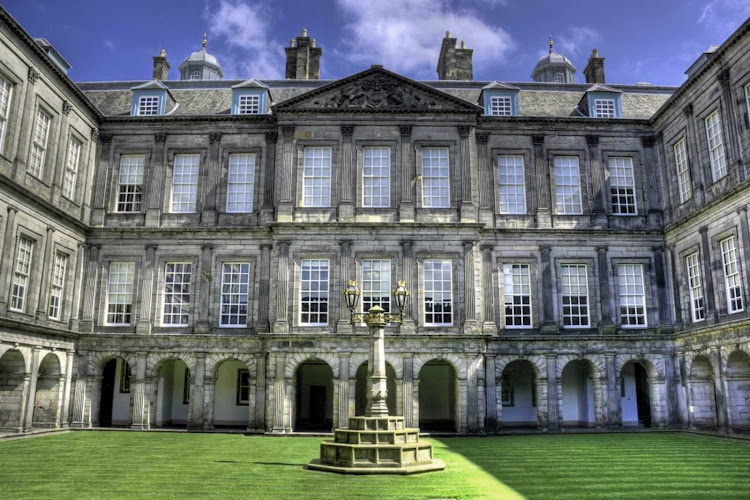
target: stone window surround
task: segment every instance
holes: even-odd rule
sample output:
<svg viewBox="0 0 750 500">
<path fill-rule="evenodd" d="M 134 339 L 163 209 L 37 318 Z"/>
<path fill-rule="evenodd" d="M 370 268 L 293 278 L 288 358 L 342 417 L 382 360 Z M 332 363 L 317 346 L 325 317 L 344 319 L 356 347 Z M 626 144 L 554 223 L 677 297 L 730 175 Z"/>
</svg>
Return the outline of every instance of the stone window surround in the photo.
<svg viewBox="0 0 750 500">
<path fill-rule="evenodd" d="M 338 251 L 318 251 L 301 249 L 292 254 L 290 249 L 291 280 L 292 292 L 288 297 L 292 297 L 291 306 L 291 328 L 298 333 L 330 333 L 335 327 L 341 309 L 346 307 L 343 301 L 343 293 L 339 293 L 337 286 L 341 281 L 339 259 L 340 255 Z M 325 259 L 329 260 L 328 320 L 327 325 L 306 325 L 300 323 L 301 311 L 301 261 L 310 259 Z"/>
<path fill-rule="evenodd" d="M 657 317 L 658 311 L 656 299 L 657 295 L 655 288 L 655 281 L 653 275 L 653 265 L 650 257 L 610 257 L 610 267 L 612 279 L 610 283 L 611 295 L 614 299 L 613 322 L 617 328 L 628 331 L 632 330 L 639 331 L 643 331 L 655 328 L 658 324 Z M 621 264 L 638 264 L 642 265 L 643 271 L 645 315 L 645 320 L 646 324 L 644 327 L 634 326 L 623 326 L 621 322 L 619 286 L 617 272 L 617 267 Z"/>
<path fill-rule="evenodd" d="M 233 334 L 253 333 L 255 322 L 259 316 L 259 289 L 258 268 L 260 260 L 260 249 L 251 251 L 235 252 L 228 251 L 213 253 L 211 266 L 212 270 L 208 302 L 209 306 L 208 319 L 211 330 L 215 328 Z M 220 325 L 223 263 L 249 263 L 249 276 L 247 326 L 224 326 Z"/>
<path fill-rule="evenodd" d="M 45 249 L 46 245 L 45 237 L 21 223 L 17 223 L 13 243 L 12 259 L 6 265 L 10 266 L 7 283 L 2 285 L 7 287 L 7 295 L 8 313 L 9 317 L 16 315 L 22 317 L 34 317 L 38 306 L 38 287 L 41 286 L 41 275 Z M 24 306 L 23 311 L 14 310 L 10 308 L 13 284 L 13 280 L 15 272 L 20 240 L 23 237 L 32 240 L 34 244 L 27 287 L 25 293 Z"/>
<path fill-rule="evenodd" d="M 422 333 L 453 333 L 460 332 L 464 319 L 461 314 L 464 310 L 463 290 L 461 286 L 464 272 L 463 265 L 463 256 L 458 252 L 431 252 L 417 251 L 415 255 L 418 287 L 415 294 L 413 290 L 410 299 L 417 302 L 411 305 L 417 307 L 417 321 Z M 452 325 L 425 325 L 424 287 L 424 260 L 449 260 L 452 264 L 452 280 L 451 303 Z"/>
<path fill-rule="evenodd" d="M 406 280 L 407 278 L 401 276 L 402 271 L 401 258 L 401 254 L 396 251 L 386 251 L 382 252 L 370 251 L 354 252 L 355 277 L 358 289 L 362 291 L 363 287 L 362 260 L 390 260 L 391 265 L 390 290 L 396 289 L 399 280 Z M 391 293 L 391 313 L 397 313 L 398 311 Z M 367 312 L 362 310 L 363 304 L 361 295 L 355 312 Z M 364 324 L 358 324 L 358 326 L 364 326 Z M 414 298 L 413 294 L 410 300 Z"/>
<path fill-rule="evenodd" d="M 68 259 L 64 277 L 62 295 L 60 303 L 60 314 L 58 319 L 53 319 L 47 314 L 46 318 L 52 322 L 59 323 L 67 326 L 69 320 L 73 315 L 73 303 L 73 288 L 81 285 L 75 282 L 76 258 L 76 251 L 58 241 L 54 241 L 54 234 L 51 254 L 50 271 L 49 270 L 50 278 L 47 288 L 44 292 L 42 299 L 45 305 L 45 311 L 49 310 L 49 303 L 52 287 L 52 273 L 56 254 L 62 254 L 66 255 Z"/>
<path fill-rule="evenodd" d="M 713 229 L 709 235 L 710 253 L 712 264 L 712 273 L 714 285 L 715 304 L 721 321 L 729 318 L 746 315 L 748 310 L 747 302 L 748 296 L 748 285 L 745 275 L 746 260 L 748 256 L 744 255 L 744 243 L 739 228 L 734 220 L 730 219 Z M 721 241 L 734 236 L 735 247 L 739 277 L 741 285 L 743 308 L 737 311 L 729 313 L 722 256 Z"/>
<path fill-rule="evenodd" d="M 533 212 L 532 207 L 536 207 L 537 203 L 537 194 L 533 189 L 529 189 L 529 183 L 531 179 L 535 184 L 535 180 L 530 174 L 530 168 L 533 156 L 533 148 L 492 148 L 489 155 L 492 159 L 491 167 L 492 191 L 493 194 L 491 202 L 494 206 L 494 213 L 499 216 L 508 216 L 515 217 L 529 215 Z M 514 155 L 523 157 L 524 165 L 525 188 L 526 200 L 526 214 L 504 214 L 499 211 L 499 195 L 498 156 Z"/>
<path fill-rule="evenodd" d="M 542 312 L 543 308 L 541 300 L 542 295 L 541 284 L 541 270 L 540 253 L 535 251 L 522 254 L 493 255 L 494 262 L 493 271 L 496 275 L 493 281 L 497 290 L 497 299 L 495 309 L 495 316 L 499 319 L 498 328 L 502 331 L 511 331 L 515 333 L 537 330 L 542 323 Z M 528 328 L 524 327 L 506 327 L 503 268 L 505 264 L 509 265 L 518 264 L 524 264 L 529 266 L 531 290 L 531 324 Z"/>
<path fill-rule="evenodd" d="M 619 217 L 630 217 L 645 216 L 647 212 L 645 208 L 646 204 L 646 191 L 648 184 L 648 176 L 642 155 L 636 150 L 606 150 L 602 149 L 601 153 L 602 163 L 602 167 L 606 174 L 605 186 L 608 203 L 605 204 L 605 209 L 608 215 Z M 627 157 L 631 158 L 633 166 L 635 202 L 636 206 L 636 213 L 631 215 L 629 214 L 613 214 L 612 210 L 611 195 L 611 187 L 609 169 L 609 159 L 615 157 Z"/>
<path fill-rule="evenodd" d="M 153 172 L 153 167 L 151 164 L 153 149 L 135 148 L 120 148 L 113 154 L 112 169 L 109 190 L 110 193 L 107 205 L 108 216 L 115 215 L 119 217 L 131 217 L 137 214 L 141 214 L 145 213 L 148 203 L 148 190 L 151 184 Z M 144 155 L 144 172 L 141 199 L 141 210 L 138 212 L 118 212 L 117 210 L 119 191 L 119 182 L 121 162 L 122 156 L 128 156 L 131 155 Z"/>
<path fill-rule="evenodd" d="M 341 197 L 340 189 L 341 187 L 342 149 L 342 143 L 338 140 L 331 140 L 299 139 L 294 142 L 293 159 L 295 163 L 292 168 L 293 172 L 292 186 L 296 186 L 296 194 L 292 194 L 293 202 L 295 211 L 310 213 L 318 213 L 329 214 L 333 216 L 336 214 Z M 326 207 L 307 207 L 303 205 L 304 187 L 303 173 L 304 167 L 304 149 L 307 147 L 331 147 L 331 193 L 330 206 Z"/>
<path fill-rule="evenodd" d="M 678 262 L 675 263 L 677 278 L 681 291 L 680 295 L 681 299 L 681 303 L 676 305 L 682 310 L 683 318 L 689 318 L 689 325 L 697 324 L 700 325 L 709 321 L 711 311 L 709 310 L 708 291 L 706 285 L 706 272 L 703 261 L 704 255 L 704 250 L 700 241 L 698 241 L 680 250 L 678 254 Z M 703 292 L 705 318 L 698 321 L 693 321 L 692 306 L 686 260 L 688 256 L 698 253 L 698 266 Z"/>
<path fill-rule="evenodd" d="M 5 133 L 0 149 L 0 156 L 11 162 L 13 155 L 12 151 L 18 147 L 15 144 L 16 136 L 18 132 L 17 127 L 17 119 L 23 114 L 22 110 L 23 102 L 23 95 L 29 82 L 20 77 L 0 60 L 0 76 L 9 81 L 12 85 L 12 92 L 10 105 L 8 111 L 8 116 Z"/>
<path fill-rule="evenodd" d="M 370 140 L 364 139 L 355 139 L 353 143 L 355 154 L 356 182 L 355 207 L 369 213 L 385 212 L 396 211 L 400 198 L 400 180 L 402 175 L 404 175 L 404 166 L 402 163 L 402 158 L 400 141 L 396 139 L 374 139 Z M 391 152 L 390 159 L 390 206 L 386 207 L 363 207 L 363 201 L 364 192 L 363 171 L 364 156 L 363 149 L 367 147 L 389 147 Z"/>
<path fill-rule="evenodd" d="M 155 260 L 154 278 L 155 300 L 151 302 L 157 307 L 153 316 L 154 320 L 154 330 L 163 333 L 170 333 L 183 329 L 187 333 L 191 333 L 196 321 L 196 315 L 200 302 L 200 283 L 204 268 L 200 266 L 200 255 L 180 253 L 170 254 L 168 249 L 160 247 L 161 255 L 157 253 Z M 166 268 L 167 262 L 183 263 L 191 263 L 191 282 L 188 321 L 187 326 L 177 326 L 163 325 L 163 308 Z"/>
<path fill-rule="evenodd" d="M 60 177 L 60 183 L 61 193 L 63 193 L 64 182 L 69 152 L 68 145 L 71 139 L 78 141 L 81 145 L 79 153 L 79 158 L 73 195 L 72 199 L 62 194 L 62 198 L 67 200 L 76 206 L 80 206 L 85 184 L 80 180 L 87 177 L 88 167 L 88 161 L 91 146 L 91 142 L 87 140 L 85 134 L 81 132 L 73 125 L 69 125 L 65 142 L 66 148 L 65 155 L 62 165 L 58 165 L 62 171 Z"/>
<path fill-rule="evenodd" d="M 418 212 L 438 213 L 453 212 L 457 210 L 460 204 L 461 186 L 461 170 L 459 148 L 460 148 L 459 141 L 455 140 L 413 140 L 412 145 L 415 149 L 415 173 L 417 181 L 416 186 L 415 206 Z M 449 206 L 444 208 L 432 207 L 423 207 L 422 162 L 422 148 L 448 148 L 449 172 Z"/>
<path fill-rule="evenodd" d="M 671 199 L 673 207 L 678 207 L 689 204 L 695 197 L 694 180 L 692 174 L 692 168 L 689 144 L 689 137 L 687 125 L 683 125 L 674 134 L 664 140 L 665 149 L 669 148 L 665 153 L 665 166 L 667 169 L 669 195 Z M 687 171 L 690 178 L 691 196 L 682 203 L 679 188 L 679 178 L 677 172 L 677 162 L 675 156 L 675 147 L 681 140 L 685 140 L 685 153 L 687 165 Z"/>
<path fill-rule="evenodd" d="M 263 188 L 263 169 L 264 167 L 263 148 L 259 146 L 250 147 L 230 146 L 222 146 L 220 150 L 220 158 L 221 176 L 216 190 L 217 202 L 217 212 L 231 217 L 238 217 L 257 216 L 260 210 L 262 204 Z M 254 179 L 253 194 L 253 205 L 252 212 L 226 212 L 228 186 L 229 162 L 231 154 L 251 154 L 255 155 Z M 199 184 L 199 193 L 202 190 Z"/>
<path fill-rule="evenodd" d="M 551 148 L 546 150 L 549 173 L 550 185 L 550 207 L 552 212 L 555 217 L 589 217 L 591 212 L 591 203 L 592 191 L 590 165 L 588 155 L 585 149 L 569 149 Z M 578 157 L 579 175 L 579 180 L 581 192 L 582 213 L 578 214 L 558 214 L 557 210 L 556 195 L 554 160 L 556 156 Z"/>
<path fill-rule="evenodd" d="M 143 263 L 143 257 L 124 254 L 113 253 L 100 256 L 98 267 L 100 272 L 98 292 L 98 297 L 96 301 L 96 309 L 94 312 L 94 318 L 96 318 L 97 327 L 106 333 L 114 333 L 126 331 L 130 332 L 134 332 L 139 318 L 143 316 L 143 312 L 140 307 L 142 293 L 144 293 L 141 274 Z M 108 286 L 109 282 L 109 271 L 111 262 L 131 262 L 135 264 L 134 269 L 133 309 L 132 320 L 129 325 L 111 325 L 107 323 Z"/>
<path fill-rule="evenodd" d="M 33 107 L 33 117 L 29 139 L 28 150 L 27 178 L 33 179 L 49 188 L 52 184 L 54 179 L 54 169 L 56 162 L 58 143 L 58 129 L 60 125 L 59 114 L 54 107 L 44 100 L 39 94 L 35 94 L 35 103 Z M 45 151 L 45 157 L 42 167 L 41 178 L 28 174 L 28 167 L 30 166 L 32 151 L 34 144 L 33 137 L 37 122 L 37 117 L 40 110 L 50 116 L 50 121 Z"/>
<path fill-rule="evenodd" d="M 699 154 L 700 167 L 706 184 L 703 188 L 708 192 L 713 191 L 717 194 L 721 188 L 718 186 L 724 186 L 732 176 L 732 163 L 731 152 L 727 135 L 728 126 L 727 122 L 726 111 L 723 105 L 721 97 L 717 96 L 707 104 L 699 111 L 695 112 L 696 125 L 697 131 L 696 144 Z M 723 177 L 714 182 L 713 179 L 705 120 L 716 110 L 719 114 L 719 121 L 721 128 L 721 135 L 724 151 L 727 174 Z"/>
<path fill-rule="evenodd" d="M 198 220 L 205 204 L 203 197 L 204 187 L 202 184 L 208 180 L 205 174 L 207 166 L 208 152 L 205 147 L 193 147 L 189 148 L 171 147 L 167 150 L 164 178 L 164 189 L 162 201 L 162 216 L 171 216 L 181 218 L 187 217 L 193 219 Z M 196 201 L 196 208 L 194 212 L 183 212 L 175 213 L 171 211 L 171 206 L 175 157 L 178 155 L 199 155 L 199 162 Z"/>
<path fill-rule="evenodd" d="M 594 249 L 590 256 L 570 257 L 561 256 L 557 257 L 552 257 L 554 273 L 552 277 L 553 299 L 553 312 L 555 320 L 561 330 L 583 330 L 596 329 L 601 317 L 600 292 L 597 271 L 597 258 Z M 586 265 L 587 269 L 588 310 L 589 322 L 589 327 L 564 326 L 562 308 L 561 265 Z"/>
</svg>

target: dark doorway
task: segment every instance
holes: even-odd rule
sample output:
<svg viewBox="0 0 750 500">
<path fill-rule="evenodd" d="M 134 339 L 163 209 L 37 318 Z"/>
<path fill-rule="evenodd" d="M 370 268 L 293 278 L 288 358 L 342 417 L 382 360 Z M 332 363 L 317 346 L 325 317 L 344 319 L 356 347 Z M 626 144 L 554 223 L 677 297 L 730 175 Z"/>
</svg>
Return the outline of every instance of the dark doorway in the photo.
<svg viewBox="0 0 750 500">
<path fill-rule="evenodd" d="M 301 364 L 297 369 L 296 378 L 296 395 L 294 431 L 330 432 L 333 426 L 333 393 L 334 389 L 332 369 L 327 363 L 317 360 L 311 360 Z"/>
<path fill-rule="evenodd" d="M 99 426 L 106 427 L 112 426 L 113 393 L 114 393 L 116 371 L 117 365 L 117 359 L 115 358 L 107 362 L 104 368 L 101 388 L 99 422 Z"/>
<path fill-rule="evenodd" d="M 452 365 L 442 360 L 432 360 L 423 366 L 419 375 L 419 426 L 421 430 L 429 432 L 458 432 L 457 409 L 458 391 L 457 374 Z"/>
<path fill-rule="evenodd" d="M 310 425 L 314 427 L 322 427 L 325 423 L 325 419 L 326 409 L 325 405 L 326 399 L 326 387 L 324 386 L 313 385 L 309 387 L 310 393 L 310 398 L 309 421 Z"/>
<path fill-rule="evenodd" d="M 643 427 L 651 427 L 651 416 L 650 391 L 648 381 L 648 375 L 644 366 L 640 363 L 635 363 L 634 370 L 636 387 L 637 412 L 639 425 Z"/>
</svg>

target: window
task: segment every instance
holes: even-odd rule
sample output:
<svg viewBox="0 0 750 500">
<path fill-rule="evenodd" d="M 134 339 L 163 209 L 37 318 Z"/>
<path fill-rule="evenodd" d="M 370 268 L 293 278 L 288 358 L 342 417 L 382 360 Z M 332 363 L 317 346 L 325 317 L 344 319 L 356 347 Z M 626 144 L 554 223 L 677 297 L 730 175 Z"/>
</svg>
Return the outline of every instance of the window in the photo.
<svg viewBox="0 0 750 500">
<path fill-rule="evenodd" d="M 390 207 L 390 158 L 391 152 L 389 147 L 363 147 L 363 206 L 368 208 L 377 207 Z"/>
<path fill-rule="evenodd" d="M 722 134 L 719 111 L 717 109 L 705 119 L 705 124 L 707 136 L 710 161 L 713 181 L 715 182 L 726 176 L 727 172 L 725 155 Z"/>
<path fill-rule="evenodd" d="M 190 372 L 189 368 L 186 368 L 184 373 L 182 403 L 186 405 L 190 403 L 190 383 L 191 379 Z"/>
<path fill-rule="evenodd" d="M 561 287 L 563 327 L 589 327 L 589 321 L 588 290 L 587 279 L 587 266 L 584 264 L 565 264 L 561 266 L 561 277 L 560 275 Z"/>
<path fill-rule="evenodd" d="M 427 147 L 421 149 L 422 165 L 422 183 L 423 187 L 422 198 L 422 205 L 426 208 L 449 208 L 450 204 L 449 171 L 449 163 L 448 148 Z"/>
<path fill-rule="evenodd" d="M 190 80 L 199 80 L 201 79 L 201 75 L 200 71 L 192 71 L 190 76 Z"/>
<path fill-rule="evenodd" d="M 728 313 L 734 313 L 744 310 L 743 300 L 742 285 L 741 281 L 734 236 L 720 241 L 725 285 L 727 297 L 727 305 Z"/>
<path fill-rule="evenodd" d="M 65 169 L 63 183 L 63 189 L 62 193 L 64 197 L 73 200 L 75 196 L 76 181 L 80 158 L 82 143 L 74 138 L 70 138 L 68 146 L 68 154 Z"/>
<path fill-rule="evenodd" d="M 160 102 L 160 96 L 140 96 L 138 102 L 137 115 L 142 116 L 150 116 L 159 114 Z"/>
<path fill-rule="evenodd" d="M 490 114 L 493 116 L 510 116 L 513 114 L 512 109 L 512 98 L 508 96 L 492 96 L 490 100 Z"/>
<path fill-rule="evenodd" d="M 130 325 L 132 321 L 133 297 L 135 267 L 135 263 L 131 262 L 111 262 L 109 266 L 109 272 L 107 296 L 107 311 L 106 324 L 111 325 Z"/>
<path fill-rule="evenodd" d="M 610 188 L 612 213 L 616 215 L 636 215 L 636 203 L 634 174 L 632 158 L 628 157 L 609 157 Z"/>
<path fill-rule="evenodd" d="M 236 401 L 236 405 L 248 405 L 249 403 L 250 383 L 249 370 L 245 369 L 239 369 L 237 378 Z"/>
<path fill-rule="evenodd" d="M 452 264 L 450 260 L 426 260 L 423 262 L 424 280 L 424 310 L 425 317 L 424 324 L 427 326 L 448 326 L 452 325 Z"/>
<path fill-rule="evenodd" d="M 505 322 L 506 328 L 527 328 L 532 326 L 531 309 L 531 295 L 530 266 L 527 264 L 505 264 L 503 267 L 503 284 L 505 315 Z"/>
<path fill-rule="evenodd" d="M 750 83 L 749 83 L 744 86 L 744 91 L 747 109 L 748 109 L 748 113 L 750 116 Z M 1 99 L 0 102 L 2 102 Z"/>
<path fill-rule="evenodd" d="M 690 305 L 692 321 L 697 322 L 705 320 L 705 309 L 703 289 L 699 263 L 699 254 L 696 252 L 686 257 L 687 274 L 688 278 L 690 299 Z"/>
<path fill-rule="evenodd" d="M 8 124 L 12 94 L 13 86 L 9 81 L 1 77 L 0 78 L 0 152 L 2 152 L 5 140 Z"/>
<path fill-rule="evenodd" d="M 229 159 L 228 179 L 227 188 L 227 212 L 234 213 L 249 213 L 253 211 L 254 180 L 255 170 L 255 160 L 256 156 L 253 154 L 230 154 Z"/>
<path fill-rule="evenodd" d="M 131 371 L 130 365 L 127 361 L 123 360 L 121 362 L 120 382 L 119 393 L 130 393 Z"/>
<path fill-rule="evenodd" d="M 172 189 L 171 213 L 194 213 L 197 209 L 197 187 L 199 172 L 199 165 L 200 157 L 196 154 L 185 154 L 181 155 L 176 155 L 174 159 L 174 167 Z"/>
<path fill-rule="evenodd" d="M 379 306 L 384 309 L 387 314 L 390 310 L 391 260 L 380 260 L 364 259 L 362 262 L 362 312 L 368 312 L 373 306 Z"/>
<path fill-rule="evenodd" d="M 54 256 L 54 260 L 51 281 L 51 285 L 49 301 L 48 316 L 50 319 L 57 320 L 61 319 L 61 304 L 64 290 L 65 278 L 68 260 L 68 255 L 57 251 Z"/>
<path fill-rule="evenodd" d="M 556 73 L 554 79 L 555 83 L 564 83 L 564 74 L 562 73 Z"/>
<path fill-rule="evenodd" d="M 300 302 L 300 324 L 307 325 L 327 325 L 328 321 L 329 272 L 329 261 L 325 259 L 310 259 L 301 261 Z"/>
<path fill-rule="evenodd" d="M 238 98 L 238 114 L 260 114 L 260 95 L 240 95 Z"/>
<path fill-rule="evenodd" d="M 304 152 L 303 177 L 303 206 L 308 207 L 330 207 L 331 203 L 331 176 L 332 172 L 331 163 L 331 147 L 305 147 Z"/>
<path fill-rule="evenodd" d="M 145 157 L 144 155 L 123 155 L 121 158 L 119 175 L 118 190 L 118 200 L 117 211 L 123 213 L 136 213 L 141 211 Z"/>
<path fill-rule="evenodd" d="M 25 304 L 28 288 L 30 272 L 35 243 L 32 239 L 21 236 L 18 243 L 16 262 L 12 284 L 12 289 L 10 305 L 11 310 L 19 312 L 24 312 Z"/>
<path fill-rule="evenodd" d="M 595 99 L 594 102 L 595 113 L 594 116 L 600 118 L 616 118 L 616 105 L 614 99 Z"/>
<path fill-rule="evenodd" d="M 220 326 L 225 327 L 242 327 L 247 326 L 249 285 L 249 263 L 224 263 L 222 267 L 221 302 L 221 309 Z"/>
<path fill-rule="evenodd" d="M 38 178 L 42 178 L 43 174 L 48 138 L 51 121 L 51 116 L 40 109 L 37 112 L 32 141 L 31 156 L 28 169 L 28 173 Z"/>
<path fill-rule="evenodd" d="M 675 161 L 677 170 L 678 184 L 680 198 L 680 202 L 683 203 L 692 197 L 692 189 L 691 180 L 687 158 L 685 138 L 681 138 L 674 146 Z"/>
<path fill-rule="evenodd" d="M 513 384 L 512 367 L 506 367 L 502 374 L 501 383 L 501 390 L 502 406 L 514 407 L 514 391 Z"/>
<path fill-rule="evenodd" d="M 643 265 L 639 264 L 619 264 L 617 267 L 617 276 L 619 297 L 620 317 L 623 328 L 642 328 L 647 326 L 645 311 L 645 289 L 643 275 Z"/>
<path fill-rule="evenodd" d="M 185 262 L 167 262 L 165 269 L 165 281 L 162 324 L 165 326 L 187 326 L 189 322 L 189 316 L 191 293 L 191 278 L 192 264 Z"/>
<path fill-rule="evenodd" d="M 554 162 L 556 209 L 558 214 L 582 214 L 582 203 L 578 157 L 574 156 L 555 156 Z"/>
<path fill-rule="evenodd" d="M 520 155 L 502 155 L 498 156 L 499 212 L 505 214 L 522 214 L 526 213 L 524 158 Z"/>
</svg>

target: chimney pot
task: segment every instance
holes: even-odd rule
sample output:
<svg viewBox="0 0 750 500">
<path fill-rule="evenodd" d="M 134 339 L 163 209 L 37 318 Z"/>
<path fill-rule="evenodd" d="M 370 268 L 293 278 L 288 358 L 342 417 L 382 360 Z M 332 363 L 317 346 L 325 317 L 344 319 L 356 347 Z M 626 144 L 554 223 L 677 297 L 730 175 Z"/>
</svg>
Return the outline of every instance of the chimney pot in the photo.
<svg viewBox="0 0 750 500">
<path fill-rule="evenodd" d="M 462 40 L 459 46 L 455 38 L 452 38 L 450 32 L 446 32 L 446 38 L 443 39 L 441 46 L 437 67 L 438 78 L 441 80 L 473 80 L 473 67 L 472 63 L 473 49 L 466 49 L 466 43 Z"/>
<path fill-rule="evenodd" d="M 587 83 L 597 83 L 602 84 L 606 83 L 604 68 L 604 58 L 600 57 L 597 49 L 593 49 L 588 61 L 587 65 L 583 71 Z"/>
<path fill-rule="evenodd" d="M 296 43 L 294 38 L 291 38 L 290 41 L 290 45 L 288 46 L 292 47 L 295 47 Z"/>
<path fill-rule="evenodd" d="M 170 67 L 166 57 L 166 52 L 164 49 L 160 49 L 159 56 L 153 56 L 153 64 L 152 79 L 157 80 L 167 80 Z"/>
<path fill-rule="evenodd" d="M 311 41 L 311 45 L 314 49 L 316 46 L 316 40 L 314 37 Z"/>
<path fill-rule="evenodd" d="M 302 33 L 302 37 L 307 37 L 308 35 L 308 30 L 305 28 L 303 28 Z"/>
<path fill-rule="evenodd" d="M 461 49 L 466 49 L 466 42 L 462 40 L 461 43 Z"/>
<path fill-rule="evenodd" d="M 451 38 L 451 33 L 450 31 L 446 31 L 446 33 L 445 37 L 447 38 Z"/>
</svg>

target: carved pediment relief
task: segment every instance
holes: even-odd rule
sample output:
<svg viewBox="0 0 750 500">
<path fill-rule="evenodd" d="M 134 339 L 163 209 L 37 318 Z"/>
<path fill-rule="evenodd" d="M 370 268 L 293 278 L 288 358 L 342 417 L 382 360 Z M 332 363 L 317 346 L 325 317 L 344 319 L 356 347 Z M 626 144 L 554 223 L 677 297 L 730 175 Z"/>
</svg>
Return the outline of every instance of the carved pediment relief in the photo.
<svg viewBox="0 0 750 500">
<path fill-rule="evenodd" d="M 362 73 L 317 89 L 281 103 L 274 107 L 274 111 L 368 111 L 425 112 L 433 111 L 448 112 L 476 112 L 479 108 L 462 100 L 382 69 L 372 69 Z"/>
</svg>

